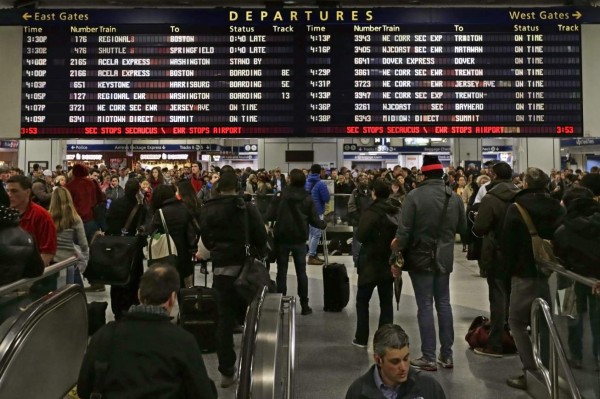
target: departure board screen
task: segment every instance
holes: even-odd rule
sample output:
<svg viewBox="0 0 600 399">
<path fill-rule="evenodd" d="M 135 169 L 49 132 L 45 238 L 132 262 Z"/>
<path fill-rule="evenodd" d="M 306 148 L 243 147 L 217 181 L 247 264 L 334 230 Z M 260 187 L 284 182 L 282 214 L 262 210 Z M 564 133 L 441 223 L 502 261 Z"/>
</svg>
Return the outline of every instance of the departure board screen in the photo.
<svg viewBox="0 0 600 399">
<path fill-rule="evenodd" d="M 583 134 L 582 118 L 581 37 L 577 11 L 565 9 L 537 10 L 483 9 L 458 14 L 458 10 L 377 9 L 345 10 L 259 10 L 109 10 L 67 11 L 40 10 L 23 13 L 22 137 L 145 136 L 330 137 L 383 135 L 388 136 L 469 136 L 480 135 L 542 137 Z"/>
</svg>

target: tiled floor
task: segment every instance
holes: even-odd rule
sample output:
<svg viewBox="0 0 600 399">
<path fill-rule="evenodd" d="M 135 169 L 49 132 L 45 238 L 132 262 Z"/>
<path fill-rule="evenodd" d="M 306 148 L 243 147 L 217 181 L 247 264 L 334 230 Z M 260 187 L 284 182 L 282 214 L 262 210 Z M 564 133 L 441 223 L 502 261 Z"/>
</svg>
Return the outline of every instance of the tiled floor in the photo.
<svg viewBox="0 0 600 399">
<path fill-rule="evenodd" d="M 296 399 L 316 399 L 343 398 L 349 385 L 372 364 L 372 350 L 361 350 L 351 345 L 356 321 L 355 315 L 356 273 L 350 256 L 329 257 L 331 262 L 346 263 L 351 283 L 351 298 L 348 307 L 341 313 L 323 313 L 322 271 L 320 266 L 308 266 L 310 302 L 314 312 L 311 316 L 297 316 Z M 442 369 L 432 373 L 440 382 L 449 398 L 473 399 L 478 398 L 528 398 L 527 393 L 507 387 L 505 379 L 520 372 L 520 362 L 517 355 L 496 359 L 474 355 L 463 338 L 474 316 L 488 313 L 487 286 L 485 280 L 479 277 L 476 263 L 466 260 L 458 244 L 455 251 L 455 268 L 451 278 L 451 301 L 453 308 L 455 336 L 454 353 L 455 368 L 451 370 Z M 399 310 L 395 312 L 394 321 L 404 327 L 410 337 L 412 356 L 420 356 L 420 345 L 416 314 L 416 307 L 410 280 L 406 275 Z M 220 381 L 215 354 L 205 355 L 205 361 L 210 375 L 218 386 Z M 371 301 L 371 336 L 376 329 L 378 317 L 378 301 L 375 294 Z M 296 293 L 296 281 L 292 262 L 289 269 L 288 294 Z M 235 399 L 235 387 L 219 390 L 219 398 Z M 88 300 L 107 300 L 108 293 L 91 293 Z M 240 334 L 236 340 L 239 349 Z"/>
</svg>

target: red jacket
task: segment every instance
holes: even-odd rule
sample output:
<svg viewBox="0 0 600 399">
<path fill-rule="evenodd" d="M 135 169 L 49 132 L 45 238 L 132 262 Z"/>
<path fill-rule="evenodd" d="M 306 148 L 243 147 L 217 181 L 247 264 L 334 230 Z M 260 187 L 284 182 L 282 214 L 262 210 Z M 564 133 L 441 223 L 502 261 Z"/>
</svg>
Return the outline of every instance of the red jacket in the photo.
<svg viewBox="0 0 600 399">
<path fill-rule="evenodd" d="M 84 223 L 94 219 L 93 210 L 94 207 L 104 199 L 99 184 L 87 178 L 87 169 L 84 165 L 78 164 L 73 167 L 73 180 L 65 186 L 71 194 L 76 210 Z"/>
</svg>

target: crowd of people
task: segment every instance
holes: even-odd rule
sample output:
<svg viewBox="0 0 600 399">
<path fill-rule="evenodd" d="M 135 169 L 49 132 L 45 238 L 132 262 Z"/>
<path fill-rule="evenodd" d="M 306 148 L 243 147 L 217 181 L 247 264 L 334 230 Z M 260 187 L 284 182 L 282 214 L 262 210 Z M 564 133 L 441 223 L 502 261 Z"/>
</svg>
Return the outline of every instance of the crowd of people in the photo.
<svg viewBox="0 0 600 399">
<path fill-rule="evenodd" d="M 554 239 L 559 257 L 574 268 L 581 264 L 581 247 L 553 232 L 577 229 L 573 223 L 585 223 L 590 232 L 598 231 L 600 180 L 597 167 L 589 171 L 543 171 L 533 167 L 517 175 L 506 162 L 485 163 L 482 168 L 443 166 L 436 156 L 424 156 L 421 169 L 396 166 L 392 170 L 325 169 L 318 164 L 284 174 L 279 170 L 239 170 L 226 165 L 203 172 L 201 162 L 179 169 L 143 168 L 139 162 L 131 169 L 89 168 L 80 163 L 64 171 L 58 166 L 55 171 L 34 169 L 28 177 L 17 169 L 0 168 L 0 241 L 13 245 L 5 236 L 18 225 L 35 243 L 36 252 L 15 259 L 22 267 L 13 266 L 1 275 L 3 282 L 41 272 L 42 267 L 76 254 L 82 259 L 81 266 L 69 269 L 67 282 L 83 285 L 81 274 L 93 238 L 100 231 L 110 235 L 145 235 L 164 228 L 157 212 L 161 209 L 178 254 L 176 263 L 154 266 L 143 276 L 143 244 L 137 251 L 128 285 L 111 287 L 111 307 L 120 328 L 108 327 L 92 342 L 80 381 L 81 393 L 88 396 L 95 387 L 93 365 L 107 340 L 124 339 L 118 358 L 142 349 L 129 347 L 124 338 L 144 327 L 144 320 L 156 321 L 166 335 L 175 334 L 163 323 L 173 306 L 173 294 L 181 287 L 191 287 L 194 261 L 207 257 L 198 245 L 209 251 L 213 269 L 213 284 L 219 312 L 217 353 L 222 387 L 229 387 L 237 381 L 233 335 L 248 305 L 233 287 L 246 255 L 246 243 L 260 258 L 272 250 L 277 266 L 277 291 L 287 295 L 287 272 L 290 253 L 295 267 L 302 315 L 311 315 L 306 265 L 323 265 L 317 251 L 332 195 L 323 180 L 333 180 L 335 198 L 334 217 L 353 227 L 352 254 L 358 277 L 356 333 L 352 344 L 363 349 L 369 345 L 369 300 L 377 287 L 380 304 L 379 330 L 374 339 L 376 366 L 348 391 L 348 397 L 357 397 L 372 375 L 376 390 L 405 390 L 404 380 L 425 381 L 404 366 L 402 381 L 389 378 L 393 370 L 385 368 L 390 346 L 394 352 L 393 368 L 407 362 L 408 339 L 400 327 L 389 327 L 393 320 L 393 281 L 403 271 L 408 272 L 416 296 L 421 355 L 410 360 L 411 366 L 424 371 L 453 367 L 454 330 L 449 281 L 453 270 L 455 236 L 460 235 L 467 258 L 479 261 L 481 277 L 486 277 L 489 288 L 491 330 L 487 346 L 474 349 L 476 354 L 502 358 L 501 337 L 508 323 L 525 371 L 536 371 L 528 330 L 530 304 L 537 297 L 549 298 L 548 277 L 535 263 L 527 214 L 541 238 Z M 204 392 L 180 397 L 215 397 L 196 347 L 183 363 L 201 375 L 195 385 L 187 382 L 189 375 L 179 377 L 178 392 Z M 578 306 L 590 308 L 596 357 L 600 340 L 594 301 L 587 301 L 594 291 L 578 287 Z M 56 288 L 56 276 L 37 282 L 34 288 L 40 295 Z M 581 349 L 574 338 L 570 346 L 574 366 L 581 364 Z M 512 387 L 527 388 L 524 375 L 507 380 Z M 437 351 L 434 304 L 437 314 L 441 350 Z M 581 336 L 581 322 L 573 326 L 572 334 Z M 389 265 L 399 258 L 403 259 L 403 269 Z M 434 397 L 444 397 L 436 385 L 431 387 Z M 274 242 L 269 246 L 268 225 L 272 227 Z M 110 386 L 119 387 L 118 378 L 113 375 Z M 135 222 L 126 227 L 125 222 L 132 213 Z M 90 286 L 88 290 L 103 290 L 105 286 Z M 379 331 L 386 338 L 378 344 Z M 182 356 L 181 348 L 170 348 Z"/>
</svg>

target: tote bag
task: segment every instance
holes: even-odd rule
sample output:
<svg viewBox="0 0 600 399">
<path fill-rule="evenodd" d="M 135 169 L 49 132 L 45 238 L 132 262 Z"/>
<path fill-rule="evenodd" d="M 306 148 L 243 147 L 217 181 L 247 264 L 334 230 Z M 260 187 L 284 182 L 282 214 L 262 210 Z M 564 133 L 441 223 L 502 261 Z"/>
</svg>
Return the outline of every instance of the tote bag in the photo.
<svg viewBox="0 0 600 399">
<path fill-rule="evenodd" d="M 173 240 L 169 233 L 164 217 L 162 209 L 158 210 L 160 216 L 164 232 L 161 233 L 159 230 L 155 230 L 148 238 L 147 250 L 148 254 L 148 266 L 157 263 L 168 264 L 175 267 L 177 262 L 177 249 Z"/>
</svg>

